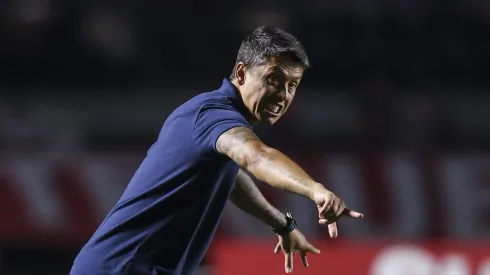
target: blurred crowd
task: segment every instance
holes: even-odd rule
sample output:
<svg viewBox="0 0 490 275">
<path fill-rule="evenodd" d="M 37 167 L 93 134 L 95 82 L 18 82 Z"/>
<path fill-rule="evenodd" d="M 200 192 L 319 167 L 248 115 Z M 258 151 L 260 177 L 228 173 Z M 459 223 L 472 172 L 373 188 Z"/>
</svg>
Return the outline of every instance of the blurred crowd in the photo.
<svg viewBox="0 0 490 275">
<path fill-rule="evenodd" d="M 119 93 L 129 86 L 198 86 L 229 74 L 242 38 L 257 26 L 267 24 L 284 28 L 300 38 L 310 54 L 314 67 L 308 75 L 310 85 L 335 86 L 340 88 L 363 87 L 374 81 L 381 81 L 403 86 L 427 86 L 440 85 L 451 88 L 473 86 L 488 82 L 487 74 L 490 68 L 489 36 L 490 24 L 490 6 L 486 0 L 456 1 L 410 1 L 406 0 L 333 1 L 256 1 L 236 2 L 219 0 L 213 1 L 115 1 L 7 0 L 1 2 L 0 21 L 0 80 L 2 85 L 25 87 L 42 85 L 71 86 L 119 87 Z M 71 89 L 75 91 L 95 93 L 96 89 L 89 90 Z"/>
<path fill-rule="evenodd" d="M 290 115 L 271 132 L 263 131 L 264 138 L 281 143 L 283 135 L 292 135 L 286 144 L 332 148 L 390 146 L 459 146 L 486 147 L 490 130 L 487 105 L 488 76 L 490 72 L 490 5 L 484 0 L 462 1 L 383 1 L 377 0 L 349 2 L 339 1 L 257 1 L 234 3 L 227 1 L 202 2 L 198 1 L 95 1 L 18 0 L 2 2 L 0 17 L 0 127 L 4 129 L 0 135 L 0 148 L 22 148 L 45 147 L 68 148 L 78 146 L 105 148 L 109 145 L 119 148 L 145 148 L 153 139 L 156 130 L 173 108 L 194 94 L 214 89 L 231 71 L 241 39 L 258 25 L 269 24 L 290 30 L 304 42 L 314 66 L 306 75 Z M 126 115 L 127 123 L 117 122 Z M 111 132 L 101 125 L 111 125 Z"/>
</svg>

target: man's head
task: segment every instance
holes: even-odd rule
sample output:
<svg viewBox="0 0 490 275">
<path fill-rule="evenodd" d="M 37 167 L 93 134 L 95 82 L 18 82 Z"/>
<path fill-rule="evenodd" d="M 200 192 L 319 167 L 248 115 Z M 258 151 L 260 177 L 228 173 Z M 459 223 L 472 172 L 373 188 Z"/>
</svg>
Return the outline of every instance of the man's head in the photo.
<svg viewBox="0 0 490 275">
<path fill-rule="evenodd" d="M 272 27 L 260 27 L 244 39 L 239 50 L 235 66 L 230 79 L 238 89 L 248 110 L 251 112 L 253 122 L 265 122 L 269 124 L 274 124 L 286 111 L 291 104 L 303 75 L 304 70 L 310 67 L 308 58 L 305 50 L 301 43 L 292 35 L 280 29 Z"/>
</svg>

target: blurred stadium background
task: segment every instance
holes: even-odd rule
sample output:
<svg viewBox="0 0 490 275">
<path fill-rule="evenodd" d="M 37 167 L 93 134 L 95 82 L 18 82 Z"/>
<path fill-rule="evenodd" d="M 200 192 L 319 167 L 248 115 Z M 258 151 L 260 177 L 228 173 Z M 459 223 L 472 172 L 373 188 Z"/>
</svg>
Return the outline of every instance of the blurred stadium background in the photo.
<svg viewBox="0 0 490 275">
<path fill-rule="evenodd" d="M 363 221 L 340 221 L 340 239 L 330 240 L 326 229 L 317 225 L 315 207 L 304 199 L 259 185 L 269 199 L 282 210 L 293 212 L 306 236 L 322 249 L 322 255 L 310 256 L 311 267 L 305 270 L 297 259 L 294 274 L 372 275 L 490 275 L 490 2 L 486 0 L 395 0 L 213 1 L 3 0 L 0 6 L 0 275 L 67 274 L 75 255 L 116 200 L 156 136 L 165 118 L 176 106 L 195 94 L 217 88 L 232 69 L 241 39 L 259 25 L 275 25 L 294 33 L 306 46 L 314 66 L 306 75 L 290 112 L 279 124 L 269 129 L 259 128 L 258 133 L 265 141 L 290 155 L 318 180 L 326 184 L 352 207 L 366 213 Z M 268 227 L 229 206 L 212 248 L 198 273 L 208 275 L 283 274 L 283 257 L 271 254 L 276 240 Z"/>
</svg>

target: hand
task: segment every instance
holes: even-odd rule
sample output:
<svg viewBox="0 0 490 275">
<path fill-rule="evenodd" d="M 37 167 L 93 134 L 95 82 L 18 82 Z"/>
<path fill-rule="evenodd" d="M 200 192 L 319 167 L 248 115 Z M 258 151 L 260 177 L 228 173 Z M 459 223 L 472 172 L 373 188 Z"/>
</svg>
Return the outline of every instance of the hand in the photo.
<svg viewBox="0 0 490 275">
<path fill-rule="evenodd" d="M 338 232 L 336 222 L 341 216 L 346 217 L 358 219 L 363 218 L 363 214 L 346 208 L 345 203 L 333 193 L 324 188 L 322 190 L 316 191 L 313 195 L 313 199 L 317 205 L 318 210 L 319 214 L 319 224 L 327 224 L 329 228 L 329 233 L 332 238 L 336 238 L 338 236 Z"/>
<path fill-rule="evenodd" d="M 296 252 L 300 252 L 301 259 L 304 266 L 308 268 L 308 264 L 306 254 L 308 252 L 319 255 L 320 251 L 308 242 L 303 234 L 298 230 L 296 229 L 284 236 L 278 236 L 279 241 L 274 250 L 274 254 L 278 254 L 282 250 L 285 256 L 285 273 L 292 273 L 293 267 L 293 258 Z"/>
</svg>

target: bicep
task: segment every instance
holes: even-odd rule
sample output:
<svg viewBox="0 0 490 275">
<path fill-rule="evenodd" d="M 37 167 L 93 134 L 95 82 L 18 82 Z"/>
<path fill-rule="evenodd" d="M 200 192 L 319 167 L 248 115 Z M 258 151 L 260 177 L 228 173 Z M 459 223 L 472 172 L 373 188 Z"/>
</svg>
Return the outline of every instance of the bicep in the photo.
<svg viewBox="0 0 490 275">
<path fill-rule="evenodd" d="M 219 153 L 229 157 L 239 165 L 245 168 L 249 166 L 259 154 L 265 151 L 267 147 L 255 134 L 251 129 L 244 127 L 235 127 L 228 130 L 219 136 L 216 142 L 216 148 Z"/>
</svg>

